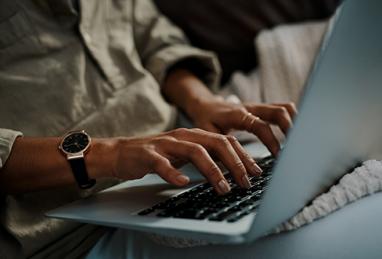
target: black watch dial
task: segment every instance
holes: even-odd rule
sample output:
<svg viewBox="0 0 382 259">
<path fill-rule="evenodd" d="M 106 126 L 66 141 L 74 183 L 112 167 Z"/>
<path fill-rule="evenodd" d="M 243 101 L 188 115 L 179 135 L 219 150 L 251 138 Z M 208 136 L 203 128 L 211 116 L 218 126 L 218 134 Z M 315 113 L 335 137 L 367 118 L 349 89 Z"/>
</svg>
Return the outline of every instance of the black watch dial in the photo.
<svg viewBox="0 0 382 259">
<path fill-rule="evenodd" d="M 65 152 L 72 153 L 77 153 L 85 150 L 89 143 L 89 138 L 86 133 L 78 132 L 69 135 L 65 138 L 62 144 L 62 148 Z"/>
</svg>

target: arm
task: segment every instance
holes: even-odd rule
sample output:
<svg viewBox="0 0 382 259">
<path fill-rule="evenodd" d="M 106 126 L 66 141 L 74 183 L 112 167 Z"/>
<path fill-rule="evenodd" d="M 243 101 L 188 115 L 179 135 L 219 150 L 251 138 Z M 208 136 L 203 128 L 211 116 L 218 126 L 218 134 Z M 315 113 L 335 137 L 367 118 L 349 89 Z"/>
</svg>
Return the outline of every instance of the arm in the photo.
<svg viewBox="0 0 382 259">
<path fill-rule="evenodd" d="M 0 171 L 0 191 L 6 193 L 20 193 L 57 187 L 75 183 L 75 181 L 70 166 L 68 162 L 58 149 L 61 138 L 42 138 L 18 137 L 14 143 L 8 159 L 4 166 Z M 113 142 L 103 139 L 94 139 L 92 145 L 91 150 L 85 157 L 87 167 L 89 175 L 93 178 L 97 178 L 111 176 L 110 167 L 110 156 L 105 156 L 108 152 L 112 152 Z"/>
<path fill-rule="evenodd" d="M 286 133 L 291 124 L 292 118 L 296 111 L 292 104 L 270 105 L 238 105 L 225 102 L 211 93 L 207 86 L 211 89 L 216 89 L 220 70 L 216 57 L 211 53 L 191 47 L 183 33 L 158 12 L 150 0 L 135 1 L 134 10 L 135 15 L 134 32 L 135 40 L 143 65 L 154 77 L 162 87 L 163 94 L 173 103 L 190 117 L 196 127 L 210 131 L 227 134 L 231 129 L 245 130 L 255 134 L 268 148 L 275 156 L 281 147 L 271 129 L 269 123 L 276 124 Z M 188 60 L 193 62 L 192 73 L 183 63 L 179 69 L 178 64 Z M 195 73 L 196 69 L 205 73 Z"/>
<path fill-rule="evenodd" d="M 214 187 L 219 194 L 227 193 L 230 188 L 221 171 L 209 154 L 216 156 L 232 173 L 237 183 L 244 188 L 250 188 L 249 175 L 259 175 L 261 171 L 253 160 L 233 137 L 229 137 L 196 129 L 178 129 L 172 131 L 153 136 L 141 138 L 116 138 L 94 139 L 89 152 L 85 157 L 85 161 L 90 178 L 114 177 L 127 180 L 138 179 L 151 172 L 155 172 L 166 181 L 177 186 L 182 186 L 188 183 L 190 179 L 175 168 L 180 161 L 191 161 Z M 2 193 L 9 194 L 21 193 L 67 185 L 76 184 L 68 162 L 58 149 L 60 138 L 39 138 L 19 137 L 15 141 L 11 152 L 5 164 L 0 170 L 0 189 Z"/>
</svg>

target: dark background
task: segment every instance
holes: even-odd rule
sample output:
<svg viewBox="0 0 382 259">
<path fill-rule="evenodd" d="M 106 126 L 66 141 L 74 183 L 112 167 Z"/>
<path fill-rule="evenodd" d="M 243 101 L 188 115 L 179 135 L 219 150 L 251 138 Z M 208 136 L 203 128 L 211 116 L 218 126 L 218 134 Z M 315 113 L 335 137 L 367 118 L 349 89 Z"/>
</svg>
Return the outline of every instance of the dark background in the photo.
<svg viewBox="0 0 382 259">
<path fill-rule="evenodd" d="M 222 83 L 226 82 L 234 70 L 239 70 L 247 72 L 256 67 L 256 55 L 254 45 L 254 38 L 262 29 L 271 28 L 280 24 L 301 22 L 309 20 L 318 20 L 326 18 L 332 15 L 339 4 L 341 0 L 155 0 L 160 11 L 176 24 L 183 29 L 193 45 L 198 47 L 216 52 L 222 65 L 223 73 Z"/>
</svg>

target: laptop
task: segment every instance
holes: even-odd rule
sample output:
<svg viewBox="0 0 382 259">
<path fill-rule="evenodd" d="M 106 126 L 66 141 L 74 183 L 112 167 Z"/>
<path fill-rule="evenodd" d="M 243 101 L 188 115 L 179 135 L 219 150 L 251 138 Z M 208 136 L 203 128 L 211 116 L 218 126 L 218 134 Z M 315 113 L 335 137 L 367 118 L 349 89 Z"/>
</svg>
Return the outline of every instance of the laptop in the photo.
<svg viewBox="0 0 382 259">
<path fill-rule="evenodd" d="M 380 28 L 382 24 L 382 2 L 378 0 L 346 0 L 337 12 L 327 32 L 305 88 L 304 94 L 294 126 L 287 138 L 283 149 L 276 161 L 271 157 L 266 157 L 258 162 L 265 172 L 260 178 L 250 178 L 253 186 L 250 190 L 239 189 L 231 179 L 232 192 L 224 196 L 217 196 L 208 183 L 202 182 L 196 169 L 191 165 L 186 166 L 181 170 L 192 177 L 193 183 L 183 190 L 167 184 L 156 175 L 148 175 L 141 180 L 128 181 L 87 198 L 50 211 L 47 215 L 52 217 L 121 228 L 131 229 L 177 237 L 198 239 L 216 243 L 239 243 L 250 242 L 269 233 L 280 224 L 293 216 L 315 197 L 326 190 L 340 178 L 360 162 L 369 159 L 382 159 L 382 34 Z M 245 148 L 254 149 L 253 144 Z"/>
</svg>

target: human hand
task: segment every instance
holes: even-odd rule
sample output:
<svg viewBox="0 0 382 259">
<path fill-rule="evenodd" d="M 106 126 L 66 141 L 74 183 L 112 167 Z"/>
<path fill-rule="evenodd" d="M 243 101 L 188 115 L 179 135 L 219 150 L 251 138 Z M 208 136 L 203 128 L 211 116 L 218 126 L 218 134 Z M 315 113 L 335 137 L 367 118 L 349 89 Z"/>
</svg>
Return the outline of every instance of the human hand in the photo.
<svg viewBox="0 0 382 259">
<path fill-rule="evenodd" d="M 285 134 L 291 126 L 293 117 L 297 114 L 296 109 L 293 103 L 263 105 L 249 104 L 234 104 L 223 100 L 222 98 L 212 94 L 204 84 L 204 83 L 187 70 L 182 69 L 172 70 L 169 74 L 163 86 L 163 92 L 166 97 L 189 116 L 196 127 L 212 132 L 226 134 L 232 130 L 244 130 L 255 134 L 267 147 L 273 155 L 277 155 L 280 149 L 280 144 L 271 129 L 270 124 L 278 125 Z"/>
<path fill-rule="evenodd" d="M 114 138 L 113 149 L 114 158 L 111 164 L 113 165 L 112 172 L 114 177 L 131 180 L 141 178 L 151 172 L 155 172 L 166 181 L 177 186 L 184 186 L 189 182 L 189 178 L 176 169 L 176 165 L 180 161 L 189 161 L 195 165 L 208 180 L 219 194 L 223 194 L 230 191 L 230 187 L 223 174 L 211 156 L 216 156 L 232 174 L 234 179 L 241 187 L 248 188 L 251 186 L 247 175 L 260 175 L 261 170 L 250 156 L 233 136 L 227 136 L 206 131 L 199 129 L 177 129 L 165 133 L 150 137 L 136 138 Z"/>
<path fill-rule="evenodd" d="M 188 114 L 196 127 L 212 132 L 218 133 L 227 134 L 232 130 L 244 130 L 254 134 L 264 143 L 273 155 L 277 155 L 280 149 L 280 144 L 272 130 L 270 124 L 277 125 L 285 135 L 292 125 L 292 121 L 297 113 L 294 103 L 268 104 L 235 104 L 225 101 L 221 98 L 210 98 L 194 102 L 188 109 Z"/>
</svg>

